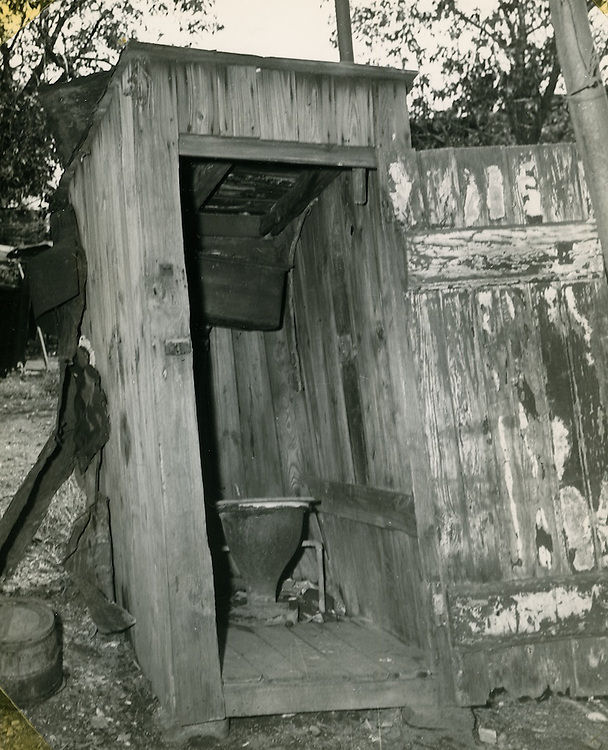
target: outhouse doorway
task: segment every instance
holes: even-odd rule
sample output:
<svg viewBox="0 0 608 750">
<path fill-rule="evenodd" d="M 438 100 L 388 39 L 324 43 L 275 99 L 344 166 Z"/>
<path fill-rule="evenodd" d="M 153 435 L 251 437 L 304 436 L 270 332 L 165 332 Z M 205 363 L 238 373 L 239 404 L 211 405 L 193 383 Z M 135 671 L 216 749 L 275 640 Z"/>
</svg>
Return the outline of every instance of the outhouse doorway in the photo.
<svg viewBox="0 0 608 750">
<path fill-rule="evenodd" d="M 376 166 L 373 149 L 251 142 L 246 139 L 196 138 L 195 155 L 182 143 L 180 163 L 181 198 L 199 429 L 208 536 L 213 563 L 219 652 L 227 716 L 410 705 L 416 708 L 433 704 L 436 699 L 430 656 L 419 643 L 383 629 L 382 612 L 376 622 L 356 604 L 353 617 L 348 579 L 341 583 L 340 549 L 334 550 L 331 538 L 323 538 L 330 584 L 347 595 L 346 614 L 305 621 L 256 621 L 234 605 L 239 573 L 228 553 L 216 503 L 234 499 L 311 497 L 328 506 L 327 525 L 337 521 L 343 488 L 320 480 L 310 459 L 311 432 L 319 428 L 305 398 L 305 366 L 300 360 L 300 337 L 296 297 L 313 314 L 318 301 L 305 294 L 298 255 L 308 250 L 301 234 L 316 230 L 304 226 L 316 200 L 322 201 L 325 188 L 348 192 L 361 206 L 367 202 L 368 170 Z M 298 572 L 315 570 L 312 557 L 302 560 Z M 316 535 L 323 537 L 323 525 L 315 515 Z M 377 571 L 374 576 L 386 576 L 388 571 Z M 320 380 L 332 376 L 318 372 Z"/>
</svg>

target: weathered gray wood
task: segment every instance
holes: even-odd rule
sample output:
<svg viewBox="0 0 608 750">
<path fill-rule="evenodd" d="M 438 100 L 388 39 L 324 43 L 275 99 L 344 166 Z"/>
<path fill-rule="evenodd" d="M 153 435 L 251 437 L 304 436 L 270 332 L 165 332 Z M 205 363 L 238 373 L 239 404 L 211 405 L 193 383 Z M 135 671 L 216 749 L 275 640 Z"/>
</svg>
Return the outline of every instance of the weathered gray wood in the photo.
<svg viewBox="0 0 608 750">
<path fill-rule="evenodd" d="M 436 681 L 430 677 L 409 680 L 354 681 L 346 685 L 342 682 L 338 682 L 300 681 L 296 683 L 266 682 L 258 684 L 254 691 L 249 683 L 240 684 L 236 682 L 224 683 L 227 716 L 248 716 L 267 715 L 294 712 L 300 713 L 333 710 L 356 710 L 368 708 L 383 708 L 409 706 L 413 708 L 428 709 L 437 705 L 436 692 Z"/>
<path fill-rule="evenodd" d="M 215 327 L 210 334 L 210 356 L 212 387 L 210 398 L 213 404 L 214 418 L 214 435 L 216 443 L 218 461 L 217 465 L 220 499 L 247 497 L 247 491 L 243 461 L 243 451 L 236 374 L 236 368 L 231 330 Z"/>
<path fill-rule="evenodd" d="M 260 234 L 264 235 L 269 234 L 276 236 L 294 219 L 338 176 L 341 170 L 333 169 L 317 169 L 304 172 L 298 179 L 291 190 L 275 203 L 267 214 L 261 217 L 260 224 Z"/>
<path fill-rule="evenodd" d="M 283 492 L 283 483 L 275 423 L 275 415 L 263 336 L 260 331 L 249 331 L 243 332 L 233 331 L 232 337 L 234 350 L 240 418 L 241 440 L 246 487 L 246 497 L 280 497 Z"/>
<path fill-rule="evenodd" d="M 230 170 L 233 165 L 229 162 L 213 162 L 193 165 L 192 171 L 192 181 L 191 186 L 193 197 L 194 207 L 196 211 L 200 211 L 207 200 Z"/>
<path fill-rule="evenodd" d="M 137 618 L 132 637 L 140 660 L 161 702 L 177 723 L 190 724 L 224 717 L 216 633 L 212 569 L 206 538 L 205 517 L 191 355 L 166 356 L 164 341 L 189 338 L 189 311 L 182 237 L 175 81 L 169 81 L 166 70 L 131 64 L 119 81 L 120 90 L 108 105 L 102 127 L 89 145 L 89 157 L 78 164 L 70 189 L 89 263 L 95 275 L 88 288 L 86 328 L 94 351 L 105 353 L 97 361 L 103 385 L 107 387 L 112 432 L 104 454 L 100 490 L 110 498 L 117 587 L 120 602 Z M 108 211 L 97 209 L 104 202 Z"/>
<path fill-rule="evenodd" d="M 121 59 L 123 65 L 134 59 L 146 57 L 160 61 L 199 64 L 245 65 L 255 68 L 283 71 L 292 71 L 307 74 L 323 74 L 351 78 L 375 78 L 411 82 L 416 75 L 415 71 L 366 65 L 295 59 L 289 59 L 211 51 L 197 49 L 131 41 L 125 50 Z"/>
<path fill-rule="evenodd" d="M 420 652 L 372 626 L 347 622 L 322 624 L 299 624 L 291 628 L 262 628 L 229 629 L 228 636 L 230 647 L 226 652 L 224 664 L 224 689 L 228 715 L 261 715 L 294 711 L 337 710 L 367 707 L 387 707 L 395 705 L 431 706 L 436 703 L 436 681 L 428 675 L 428 666 Z M 245 663 L 234 659 L 235 653 L 244 654 Z M 257 668 L 259 681 L 252 685 L 252 677 Z M 253 673 L 250 662 L 255 664 Z"/>
<path fill-rule="evenodd" d="M 509 281 L 514 283 L 524 280 L 572 280 L 598 278 L 603 274 L 603 260 L 595 227 L 587 223 L 543 225 L 536 226 L 472 230 L 468 229 L 437 233 L 417 234 L 409 238 L 409 281 L 412 289 L 431 289 L 463 284 L 480 286 L 503 285 Z"/>
<path fill-rule="evenodd" d="M 200 158 L 207 158 L 270 161 L 281 163 L 304 164 L 329 167 L 363 167 L 372 169 L 376 167 L 375 149 L 367 146 L 349 146 L 333 144 L 312 144 L 286 140 L 233 137 L 234 138 L 182 133 L 179 139 L 179 152 L 181 156 Z"/>
<path fill-rule="evenodd" d="M 402 530 L 415 538 L 417 534 L 414 505 L 414 499 L 412 495 L 358 485 L 353 485 L 317 480 L 308 478 L 307 482 L 314 497 L 320 501 L 319 513 L 327 513 L 383 528 Z"/>
<path fill-rule="evenodd" d="M 505 646 L 565 637 L 604 635 L 608 622 L 608 606 L 606 602 L 605 592 L 608 587 L 608 580 L 603 574 L 584 574 L 573 578 L 564 577 L 558 578 L 529 579 L 525 581 L 503 581 L 498 585 L 494 584 L 450 586 L 448 590 L 448 607 L 454 642 L 460 648 L 478 649 L 484 645 Z"/>
</svg>

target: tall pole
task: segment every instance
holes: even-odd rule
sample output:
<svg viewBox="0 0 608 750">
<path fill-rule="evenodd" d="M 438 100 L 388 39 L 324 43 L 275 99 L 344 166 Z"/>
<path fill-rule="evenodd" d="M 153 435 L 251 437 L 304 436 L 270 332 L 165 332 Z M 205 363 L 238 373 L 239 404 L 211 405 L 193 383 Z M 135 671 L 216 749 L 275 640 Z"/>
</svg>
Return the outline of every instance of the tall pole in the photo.
<svg viewBox="0 0 608 750">
<path fill-rule="evenodd" d="M 578 148 L 584 167 L 586 180 L 594 210 L 598 233 L 602 247 L 605 269 L 608 269 L 608 149 L 606 139 L 608 135 L 608 98 L 600 75 L 598 58 L 594 47 L 585 0 L 549 0 L 559 58 L 568 96 L 569 108 Z"/>
<path fill-rule="evenodd" d="M 354 62 L 351 21 L 350 13 L 349 0 L 335 0 L 335 7 L 337 27 L 338 44 L 340 57 L 340 61 L 345 62 Z"/>
</svg>

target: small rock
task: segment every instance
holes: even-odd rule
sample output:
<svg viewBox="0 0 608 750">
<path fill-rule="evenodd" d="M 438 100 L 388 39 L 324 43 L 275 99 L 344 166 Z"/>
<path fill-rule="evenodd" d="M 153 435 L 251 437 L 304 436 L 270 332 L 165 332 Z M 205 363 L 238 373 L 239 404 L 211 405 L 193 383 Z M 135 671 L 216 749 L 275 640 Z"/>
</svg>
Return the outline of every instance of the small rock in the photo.
<svg viewBox="0 0 608 750">
<path fill-rule="evenodd" d="M 480 741 L 486 744 L 496 744 L 497 740 L 497 734 L 496 730 L 490 728 L 480 727 L 478 729 L 478 736 Z"/>
<path fill-rule="evenodd" d="M 309 732 L 314 736 L 318 736 L 322 733 L 321 732 L 320 728 L 316 725 L 311 725 L 309 728 Z"/>
<path fill-rule="evenodd" d="M 591 721 L 600 722 L 604 722 L 608 721 L 608 717 L 604 713 L 597 711 L 593 711 L 586 714 L 586 718 Z"/>
</svg>

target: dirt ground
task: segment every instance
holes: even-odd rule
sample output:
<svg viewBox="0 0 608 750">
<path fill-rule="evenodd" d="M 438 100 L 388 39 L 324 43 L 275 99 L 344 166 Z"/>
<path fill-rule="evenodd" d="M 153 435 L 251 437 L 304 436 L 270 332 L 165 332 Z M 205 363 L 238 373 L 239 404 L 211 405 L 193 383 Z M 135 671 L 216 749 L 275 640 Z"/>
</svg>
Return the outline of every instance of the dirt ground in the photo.
<svg viewBox="0 0 608 750">
<path fill-rule="evenodd" d="M 27 709 L 25 713 L 53 750 L 133 748 L 139 750 L 162 750 L 173 746 L 165 740 L 158 716 L 158 704 L 138 666 L 127 637 L 103 637 L 97 631 L 60 561 L 72 522 L 84 508 L 84 499 L 72 478 L 58 494 L 25 559 L 12 577 L 0 579 L 0 595 L 36 596 L 47 601 L 62 618 L 64 647 L 64 682 L 59 692 L 44 702 Z M 184 747 L 261 750 L 265 748 L 327 750 L 403 750 L 419 748 L 455 750 L 486 745 L 515 750 L 575 750 L 608 748 L 608 700 L 572 700 L 566 696 L 545 695 L 542 699 L 516 701 L 502 694 L 490 706 L 418 721 L 400 709 L 290 715 L 233 720 L 227 740 L 192 739 Z M 2 513 L 54 427 L 57 380 L 57 367 L 49 373 L 27 368 L 0 381 L 0 513 Z M 10 740 L 0 735 L 0 748 L 11 750 Z M 446 725 L 443 729 L 424 728 L 437 723 Z"/>
</svg>

